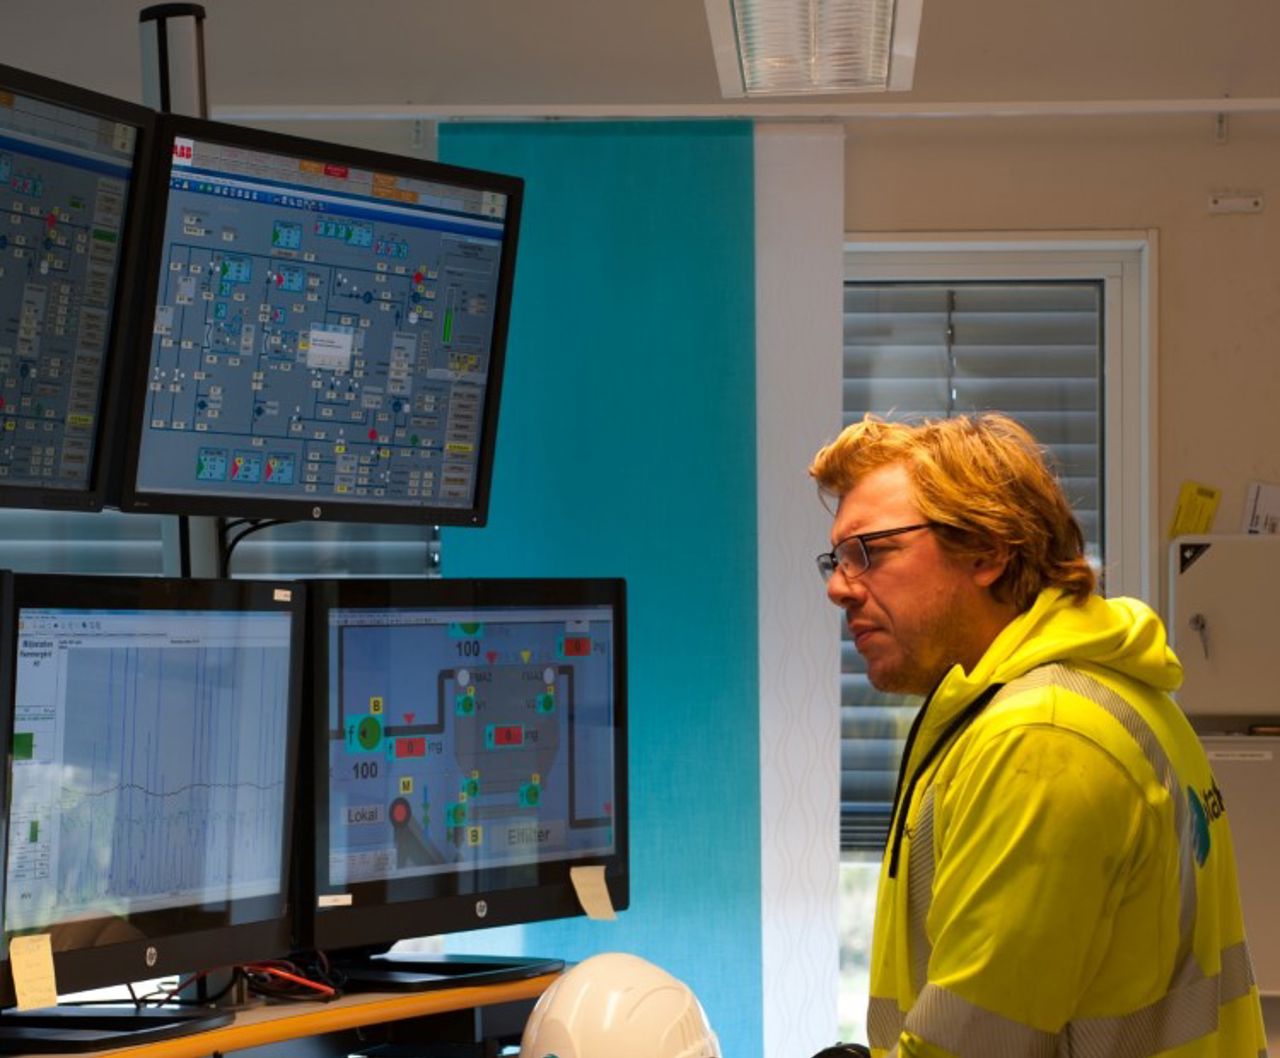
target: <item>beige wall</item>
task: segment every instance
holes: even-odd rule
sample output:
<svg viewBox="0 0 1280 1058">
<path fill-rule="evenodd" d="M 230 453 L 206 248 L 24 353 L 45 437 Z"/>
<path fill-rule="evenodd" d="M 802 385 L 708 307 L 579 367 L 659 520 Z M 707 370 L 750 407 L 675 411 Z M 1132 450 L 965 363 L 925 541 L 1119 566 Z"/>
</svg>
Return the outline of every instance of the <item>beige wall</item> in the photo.
<svg viewBox="0 0 1280 1058">
<path fill-rule="evenodd" d="M 1158 288 L 1158 519 L 1162 535 L 1167 530 L 1180 484 L 1189 478 L 1223 490 L 1214 532 L 1239 532 L 1248 481 L 1280 481 L 1280 116 L 1260 115 L 1230 117 L 1226 144 L 1214 143 L 1212 117 L 1190 116 L 859 122 L 846 128 L 846 230 L 853 232 L 1051 231 L 1077 229 L 1156 229 L 1159 233 Z M 1209 194 L 1226 190 L 1263 192 L 1266 206 L 1261 214 L 1210 215 Z"/>
</svg>

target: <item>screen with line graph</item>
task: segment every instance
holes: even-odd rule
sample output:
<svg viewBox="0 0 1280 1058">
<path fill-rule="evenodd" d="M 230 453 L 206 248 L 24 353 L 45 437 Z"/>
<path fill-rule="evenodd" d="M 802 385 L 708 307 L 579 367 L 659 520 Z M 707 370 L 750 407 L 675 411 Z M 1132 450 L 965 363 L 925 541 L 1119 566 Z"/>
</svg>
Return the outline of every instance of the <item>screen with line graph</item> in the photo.
<svg viewBox="0 0 1280 1058">
<path fill-rule="evenodd" d="M 4 924 L 6 935 L 50 932 L 60 984 L 84 987 L 133 979 L 124 970 L 135 955 L 138 977 L 205 968 L 200 951 L 217 954 L 218 963 L 276 955 L 288 948 L 287 931 L 277 922 L 284 914 L 295 755 L 299 632 L 292 585 L 17 575 L 12 620 L 12 754 Z M 237 930 L 252 951 L 218 951 L 219 943 L 239 948 Z M 114 948 L 109 964 L 91 956 Z"/>
<path fill-rule="evenodd" d="M 156 134 L 164 157 L 157 181 L 157 222 L 146 270 L 150 351 L 137 359 L 128 465 L 121 500 L 125 509 L 194 514 L 478 525 L 485 524 L 522 190 L 517 178 L 166 114 Z"/>
</svg>

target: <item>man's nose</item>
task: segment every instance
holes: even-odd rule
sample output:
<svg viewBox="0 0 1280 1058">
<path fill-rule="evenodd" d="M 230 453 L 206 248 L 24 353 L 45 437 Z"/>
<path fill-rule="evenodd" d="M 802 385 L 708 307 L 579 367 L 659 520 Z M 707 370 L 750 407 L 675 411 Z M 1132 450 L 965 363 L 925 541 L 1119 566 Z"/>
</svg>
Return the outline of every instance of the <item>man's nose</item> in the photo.
<svg viewBox="0 0 1280 1058">
<path fill-rule="evenodd" d="M 859 605 L 864 595 L 860 577 L 850 580 L 838 567 L 827 581 L 827 594 L 830 601 L 839 608 L 846 609 L 852 605 Z"/>
</svg>

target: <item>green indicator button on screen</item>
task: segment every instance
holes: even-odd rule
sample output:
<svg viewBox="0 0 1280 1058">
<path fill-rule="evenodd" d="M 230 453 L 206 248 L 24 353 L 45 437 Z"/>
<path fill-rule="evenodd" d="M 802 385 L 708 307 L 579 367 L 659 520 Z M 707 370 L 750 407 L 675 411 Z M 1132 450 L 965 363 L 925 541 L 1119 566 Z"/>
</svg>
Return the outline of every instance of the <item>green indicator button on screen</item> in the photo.
<svg viewBox="0 0 1280 1058">
<path fill-rule="evenodd" d="M 15 732 L 13 739 L 13 756 L 15 760 L 29 760 L 33 758 L 34 746 L 34 732 Z"/>
</svg>

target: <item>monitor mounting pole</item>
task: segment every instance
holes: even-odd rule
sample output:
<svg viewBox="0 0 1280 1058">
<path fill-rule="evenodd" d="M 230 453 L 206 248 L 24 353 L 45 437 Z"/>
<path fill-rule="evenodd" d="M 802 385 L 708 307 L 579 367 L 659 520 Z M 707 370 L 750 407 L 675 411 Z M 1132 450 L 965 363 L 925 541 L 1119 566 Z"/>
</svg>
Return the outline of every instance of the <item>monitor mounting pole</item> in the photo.
<svg viewBox="0 0 1280 1058">
<path fill-rule="evenodd" d="M 142 65 L 143 103 L 157 111 L 208 118 L 203 35 L 204 6 L 192 3 L 166 3 L 145 8 L 139 13 Z M 221 525 L 219 518 L 178 516 L 165 522 L 166 575 L 213 577 L 219 576 Z M 248 994 L 245 978 L 234 967 L 202 975 L 182 992 L 184 998 L 228 1009 L 238 1009 L 263 1002 Z M 177 569 L 169 569 L 175 550 L 179 560 Z"/>
<path fill-rule="evenodd" d="M 145 7 L 139 14 L 144 105 L 160 111 L 204 118 L 209 117 L 205 72 L 203 24 L 206 11 L 202 5 L 191 3 L 168 3 Z"/>
<path fill-rule="evenodd" d="M 206 12 L 202 5 L 193 3 L 167 3 L 146 7 L 139 12 L 143 103 L 155 110 L 204 118 L 208 117 L 203 24 Z M 215 577 L 219 576 L 222 529 L 218 518 L 180 516 L 165 520 L 164 534 L 165 573 L 171 575 Z"/>
</svg>

